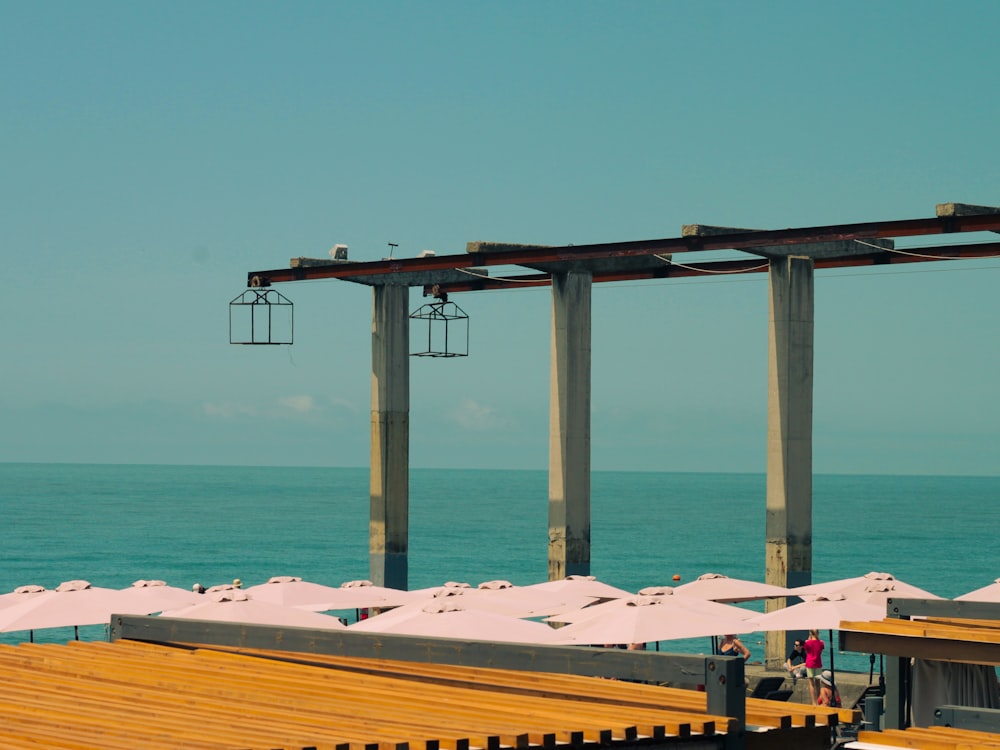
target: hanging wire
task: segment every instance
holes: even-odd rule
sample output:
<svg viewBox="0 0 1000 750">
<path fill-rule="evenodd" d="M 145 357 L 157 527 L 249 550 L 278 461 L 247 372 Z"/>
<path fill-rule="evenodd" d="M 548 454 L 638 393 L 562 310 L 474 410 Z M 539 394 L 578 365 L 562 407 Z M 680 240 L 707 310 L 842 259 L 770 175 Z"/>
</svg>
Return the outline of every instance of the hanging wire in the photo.
<svg viewBox="0 0 1000 750">
<path fill-rule="evenodd" d="M 549 284 L 548 279 L 517 279 L 492 276 L 485 274 L 474 272 L 467 269 L 459 268 L 455 270 L 477 278 L 481 278 L 489 280 L 498 281 L 514 284 L 518 283 L 527 284 Z"/>
<path fill-rule="evenodd" d="M 884 247 L 861 240 L 855 239 L 854 241 L 862 245 L 874 248 L 886 252 L 905 256 L 925 259 L 930 260 L 946 261 L 961 260 L 970 260 L 973 258 L 967 258 L 951 256 L 940 256 L 909 252 L 904 250 Z M 1000 254 L 990 256 L 978 256 L 974 259 L 991 259 L 1000 258 Z M 944 249 L 948 246 L 942 246 Z"/>
<path fill-rule="evenodd" d="M 719 275 L 736 275 L 756 272 L 769 267 L 770 263 L 766 261 L 760 265 L 751 268 L 725 271 L 708 269 L 678 263 L 670 257 L 657 254 L 653 254 L 654 257 L 670 265 L 676 266 L 683 269 L 710 275 L 714 274 Z"/>
</svg>

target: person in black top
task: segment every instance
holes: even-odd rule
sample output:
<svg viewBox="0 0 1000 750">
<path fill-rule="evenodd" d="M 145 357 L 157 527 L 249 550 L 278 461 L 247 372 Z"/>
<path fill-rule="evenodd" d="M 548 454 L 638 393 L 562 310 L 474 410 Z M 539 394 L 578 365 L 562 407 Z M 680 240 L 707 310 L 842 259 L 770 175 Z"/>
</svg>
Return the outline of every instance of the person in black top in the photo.
<svg viewBox="0 0 1000 750">
<path fill-rule="evenodd" d="M 787 671 L 791 674 L 794 686 L 797 679 L 806 675 L 806 670 L 804 665 L 805 659 L 805 653 L 803 647 L 803 643 L 801 639 L 796 639 L 784 665 Z"/>
</svg>

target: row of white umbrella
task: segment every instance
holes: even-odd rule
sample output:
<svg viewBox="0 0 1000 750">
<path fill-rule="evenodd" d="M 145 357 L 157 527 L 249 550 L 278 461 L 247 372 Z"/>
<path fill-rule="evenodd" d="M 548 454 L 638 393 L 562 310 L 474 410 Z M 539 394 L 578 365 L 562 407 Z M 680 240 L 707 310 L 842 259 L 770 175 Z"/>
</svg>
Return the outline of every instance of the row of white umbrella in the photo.
<svg viewBox="0 0 1000 750">
<path fill-rule="evenodd" d="M 231 586 L 215 587 L 204 594 L 168 586 L 162 581 L 138 581 L 125 590 L 95 588 L 85 581 L 70 581 L 51 591 L 27 586 L 0 597 L 0 632 L 107 623 L 112 614 L 149 614 L 159 612 L 171 617 L 336 629 L 345 627 L 338 618 L 318 613 L 336 610 L 389 609 L 350 626 L 354 630 L 487 640 L 588 645 L 656 642 L 726 633 L 837 628 L 842 620 L 881 620 L 885 615 L 885 600 L 890 597 L 940 598 L 882 572 L 792 590 L 710 573 L 684 586 L 647 588 L 636 594 L 581 575 L 528 586 L 515 586 L 505 581 L 487 582 L 476 588 L 455 582 L 428 589 L 407 591 L 375 586 L 367 581 L 352 581 L 335 588 L 284 576 L 244 590 Z M 798 596 L 806 601 L 763 615 L 731 603 L 786 596 Z M 538 618 L 565 625 L 555 629 Z"/>
</svg>

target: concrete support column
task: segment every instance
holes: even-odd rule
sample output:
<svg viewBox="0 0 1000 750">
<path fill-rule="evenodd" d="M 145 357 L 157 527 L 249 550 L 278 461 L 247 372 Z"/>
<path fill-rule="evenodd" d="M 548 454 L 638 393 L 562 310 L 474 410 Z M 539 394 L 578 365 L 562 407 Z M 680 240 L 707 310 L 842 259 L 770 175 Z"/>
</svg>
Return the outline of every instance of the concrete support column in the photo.
<svg viewBox="0 0 1000 750">
<path fill-rule="evenodd" d="M 409 386 L 409 287 L 396 284 L 381 284 L 373 287 L 371 415 L 370 498 L 370 578 L 374 584 L 403 589 L 408 589 L 408 490 Z"/>
<path fill-rule="evenodd" d="M 771 261 L 769 277 L 769 362 L 766 507 L 766 583 L 786 587 L 808 585 L 812 578 L 812 440 L 814 305 L 814 261 L 809 257 L 792 256 Z M 766 634 L 765 663 L 772 668 L 784 663 L 788 642 L 783 632 L 771 632 Z M 785 606 L 785 600 L 767 600 L 767 612 Z"/>
<path fill-rule="evenodd" d="M 591 307 L 592 279 L 591 271 L 574 271 L 552 274 L 552 335 L 550 389 L 549 519 L 548 578 L 555 581 L 570 575 L 589 575 L 591 554 L 590 503 Z"/>
</svg>

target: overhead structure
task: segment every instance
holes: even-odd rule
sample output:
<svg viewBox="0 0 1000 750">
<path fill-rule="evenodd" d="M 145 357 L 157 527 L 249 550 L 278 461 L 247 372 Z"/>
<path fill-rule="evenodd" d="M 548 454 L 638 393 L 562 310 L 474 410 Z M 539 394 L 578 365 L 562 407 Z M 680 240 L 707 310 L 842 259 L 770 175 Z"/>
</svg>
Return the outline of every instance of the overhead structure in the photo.
<svg viewBox="0 0 1000 750">
<path fill-rule="evenodd" d="M 549 578 L 554 579 L 590 571 L 590 443 L 591 291 L 594 283 L 662 278 L 691 278 L 717 273 L 769 273 L 769 345 L 766 522 L 765 554 L 767 583 L 786 588 L 811 583 L 812 559 L 812 492 L 813 282 L 815 270 L 1000 256 L 1000 241 L 968 242 L 896 249 L 895 239 L 1000 231 L 1000 208 L 958 203 L 938 204 L 934 217 L 770 230 L 735 229 L 698 224 L 686 225 L 679 237 L 598 244 L 547 246 L 485 242 L 469 243 L 466 254 L 437 255 L 359 262 L 331 259 L 293 258 L 290 268 L 249 272 L 247 285 L 258 288 L 291 281 L 335 278 L 373 286 L 371 499 L 370 550 L 371 579 L 380 585 L 407 588 L 409 371 L 408 366 L 408 288 L 417 286 L 439 299 L 459 292 L 519 288 L 529 285 L 552 287 L 549 467 Z M 737 249 L 749 257 L 732 260 L 679 262 L 678 255 Z M 782 662 L 787 651 L 777 640 L 768 640 L 766 662 Z M 522 266 L 533 273 L 490 276 L 486 269 L 492 266 Z M 767 608 L 785 606 L 781 599 Z"/>
<path fill-rule="evenodd" d="M 293 303 L 274 289 L 263 289 L 251 286 L 231 301 L 229 305 L 229 327 L 231 344 L 257 345 L 292 345 L 294 337 L 294 316 Z"/>
<path fill-rule="evenodd" d="M 417 333 L 414 339 L 414 348 L 411 352 L 411 356 L 448 357 L 468 357 L 469 331 L 469 317 L 456 303 L 448 301 L 447 293 L 434 294 L 436 301 L 423 305 L 410 315 Z"/>
</svg>

